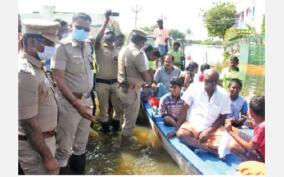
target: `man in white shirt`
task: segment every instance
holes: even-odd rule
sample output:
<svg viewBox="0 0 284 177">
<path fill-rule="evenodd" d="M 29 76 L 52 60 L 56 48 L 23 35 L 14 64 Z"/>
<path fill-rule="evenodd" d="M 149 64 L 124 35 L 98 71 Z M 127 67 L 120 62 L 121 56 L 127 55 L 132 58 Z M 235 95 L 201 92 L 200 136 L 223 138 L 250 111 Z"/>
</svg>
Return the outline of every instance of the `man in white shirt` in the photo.
<svg viewBox="0 0 284 177">
<path fill-rule="evenodd" d="M 181 125 L 176 134 L 185 144 L 205 149 L 215 153 L 217 152 L 220 136 L 224 131 L 223 125 L 227 114 L 230 114 L 231 112 L 229 97 L 225 90 L 221 87 L 217 85 L 219 79 L 219 75 L 217 71 L 213 69 L 205 70 L 205 78 L 204 83 L 195 83 L 191 85 L 185 92 L 182 97 L 185 102 L 184 109 L 184 113 L 187 112 L 186 121 Z"/>
</svg>

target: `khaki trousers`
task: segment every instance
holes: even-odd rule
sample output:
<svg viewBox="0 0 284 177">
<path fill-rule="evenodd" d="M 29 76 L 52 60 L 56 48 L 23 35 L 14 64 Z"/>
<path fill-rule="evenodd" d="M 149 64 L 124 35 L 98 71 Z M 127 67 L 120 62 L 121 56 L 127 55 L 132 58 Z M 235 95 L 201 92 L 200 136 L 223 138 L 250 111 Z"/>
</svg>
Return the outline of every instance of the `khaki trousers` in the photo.
<svg viewBox="0 0 284 177">
<path fill-rule="evenodd" d="M 108 111 L 109 105 L 109 97 L 110 99 L 114 109 L 114 115 L 113 119 L 116 120 L 121 120 L 123 115 L 123 111 L 121 103 L 117 95 L 118 83 L 110 84 L 106 84 L 98 82 L 96 84 L 96 91 L 99 103 L 99 107 L 100 111 L 99 117 L 101 122 L 107 122 L 109 119 L 109 115 Z"/>
<path fill-rule="evenodd" d="M 128 93 L 126 93 L 122 92 L 122 88 L 120 87 L 118 90 L 118 94 L 119 98 L 122 103 L 123 108 L 124 112 L 122 128 L 122 135 L 125 136 L 131 136 L 132 134 L 133 129 L 135 128 L 136 122 L 138 115 L 140 107 L 140 89 L 128 89 Z"/>
<path fill-rule="evenodd" d="M 19 140 L 18 143 L 18 148 L 19 162 L 23 170 L 25 175 L 47 175 L 49 174 L 43 163 L 43 161 L 39 153 L 33 149 L 33 148 L 29 142 L 30 141 L 25 141 Z M 46 143 L 49 148 L 54 156 L 55 154 L 56 146 L 55 142 L 56 144 L 55 136 L 52 137 L 44 139 Z"/>
<path fill-rule="evenodd" d="M 58 147 L 56 151 L 56 156 L 55 156 L 59 163 L 60 167 L 65 167 L 67 164 L 69 159 L 72 154 L 77 155 L 81 155 L 85 153 L 90 129 L 90 121 L 82 117 L 74 107 L 64 98 L 60 97 L 58 102 L 59 104 L 59 117 L 57 129 L 57 135 L 56 139 Z M 93 105 L 91 98 L 81 100 L 83 104 L 89 105 Z M 93 111 L 90 109 L 90 114 Z"/>
</svg>

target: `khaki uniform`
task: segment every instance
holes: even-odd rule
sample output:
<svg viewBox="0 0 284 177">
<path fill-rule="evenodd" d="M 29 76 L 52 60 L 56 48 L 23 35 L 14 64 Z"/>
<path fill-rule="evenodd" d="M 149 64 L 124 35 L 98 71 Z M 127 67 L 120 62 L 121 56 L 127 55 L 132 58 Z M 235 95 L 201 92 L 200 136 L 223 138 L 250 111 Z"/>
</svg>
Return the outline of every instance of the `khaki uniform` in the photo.
<svg viewBox="0 0 284 177">
<path fill-rule="evenodd" d="M 106 47 L 106 44 L 102 44 L 102 46 L 97 50 L 95 50 L 98 69 L 96 75 L 96 91 L 98 98 L 99 103 L 100 113 L 99 117 L 101 122 L 107 122 L 109 119 L 108 109 L 109 107 L 109 97 L 111 100 L 111 102 L 114 108 L 114 115 L 113 119 L 115 120 L 119 120 L 122 118 L 123 112 L 121 105 L 121 103 L 118 97 L 116 92 L 118 87 L 117 76 L 118 68 L 117 59 L 119 51 L 119 49 L 110 49 Z"/>
<path fill-rule="evenodd" d="M 118 95 L 122 103 L 125 115 L 124 116 L 124 120 L 122 126 L 122 136 L 132 136 L 132 131 L 135 126 L 137 117 L 139 112 L 140 100 L 140 90 L 141 86 L 144 82 L 141 74 L 139 73 L 142 72 L 147 71 L 147 66 L 146 68 L 144 56 L 140 49 L 136 47 L 132 42 L 129 45 L 121 50 L 119 54 L 118 63 L 118 82 L 121 83 L 124 81 L 125 74 L 124 67 L 125 65 L 128 84 L 135 85 L 135 88 L 129 88 L 127 93 L 123 92 L 120 86 L 118 90 Z"/>
<path fill-rule="evenodd" d="M 39 60 L 27 54 L 28 53 L 21 52 L 19 62 L 20 62 L 19 67 L 18 77 L 19 81 L 18 86 L 18 91 L 19 95 L 18 106 L 19 110 L 18 115 L 18 121 L 33 118 L 37 119 L 41 129 L 43 133 L 44 132 L 55 130 L 57 124 L 57 120 L 58 108 L 56 103 L 55 96 L 53 90 L 51 81 L 47 78 L 43 66 L 44 64 Z M 40 155 L 31 145 L 29 141 L 25 140 L 19 140 L 18 145 L 19 161 L 23 170 L 25 174 L 48 174 L 48 172 L 43 164 L 42 159 Z M 53 155 L 55 155 L 56 146 L 55 142 L 55 136 L 51 136 L 53 137 L 46 138 L 45 141 L 47 145 L 50 149 Z M 19 121 L 19 124 L 18 131 L 19 135 L 25 135 L 25 133 Z"/>
<path fill-rule="evenodd" d="M 56 47 L 56 51 L 54 56 L 51 61 L 51 65 L 52 69 L 64 70 L 64 79 L 65 83 L 73 93 L 79 93 L 85 95 L 81 102 L 87 105 L 93 105 L 90 95 L 93 87 L 93 74 L 92 72 L 87 49 L 86 44 L 81 48 L 79 43 L 78 43 L 70 37 L 69 37 L 61 41 L 61 44 Z M 83 118 L 73 106 L 69 103 L 67 99 L 62 96 L 59 96 L 59 117 L 57 131 L 57 139 L 58 147 L 56 153 L 56 157 L 61 167 L 65 167 L 71 154 L 77 155 L 81 155 L 85 153 L 86 149 L 86 145 L 88 140 L 88 136 L 90 128 L 90 121 Z M 89 111 L 92 113 L 92 110 Z"/>
</svg>

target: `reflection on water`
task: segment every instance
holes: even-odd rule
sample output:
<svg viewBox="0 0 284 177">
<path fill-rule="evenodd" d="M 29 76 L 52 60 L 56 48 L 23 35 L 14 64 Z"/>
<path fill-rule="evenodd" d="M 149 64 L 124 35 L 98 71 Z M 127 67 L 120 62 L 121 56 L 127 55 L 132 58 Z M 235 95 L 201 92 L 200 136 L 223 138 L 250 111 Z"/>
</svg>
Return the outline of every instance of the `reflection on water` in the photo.
<svg viewBox="0 0 284 177">
<path fill-rule="evenodd" d="M 249 99 L 253 96 L 258 95 L 264 95 L 265 93 L 265 75 L 264 70 L 265 66 L 261 65 L 240 65 L 241 72 L 243 69 L 243 81 L 244 79 L 241 95 L 248 99 Z M 193 61 L 197 62 L 200 65 L 206 62 L 211 65 L 213 66 L 217 64 L 218 63 L 222 63 L 223 61 L 223 53 L 224 49 L 219 47 L 202 45 L 191 45 L 185 47 L 185 54 L 186 56 L 190 55 L 191 56 Z"/>
<path fill-rule="evenodd" d="M 120 133 L 116 134 L 106 135 L 100 132 L 97 133 L 91 132 L 90 136 L 90 140 L 88 145 L 87 162 L 86 174 L 99 175 L 145 175 L 149 174 L 160 175 L 183 175 L 185 174 L 175 163 L 167 153 L 162 147 L 159 141 L 154 134 L 150 128 L 137 126 L 134 130 L 133 135 L 133 140 L 127 148 L 123 149 L 120 148 Z"/>
<path fill-rule="evenodd" d="M 214 65 L 223 61 L 223 55 L 224 49 L 221 47 L 214 46 L 200 45 L 191 45 L 185 47 L 185 54 L 186 58 L 189 56 L 191 56 L 192 60 L 198 63 L 199 65 L 199 66 L 204 63 L 208 63 L 210 65 Z M 188 60 L 187 63 L 189 62 Z"/>
</svg>

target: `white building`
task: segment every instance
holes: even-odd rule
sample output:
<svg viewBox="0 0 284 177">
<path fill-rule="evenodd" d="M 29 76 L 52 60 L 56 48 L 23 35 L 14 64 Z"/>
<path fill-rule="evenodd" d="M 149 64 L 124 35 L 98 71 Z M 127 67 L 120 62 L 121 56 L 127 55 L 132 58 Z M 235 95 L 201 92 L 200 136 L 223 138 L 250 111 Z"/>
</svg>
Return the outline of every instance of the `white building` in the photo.
<svg viewBox="0 0 284 177">
<path fill-rule="evenodd" d="M 73 15 L 77 12 L 62 12 L 56 11 L 56 10 L 55 6 L 42 6 L 42 8 L 40 11 L 36 11 L 31 13 L 21 14 L 21 18 L 24 19 L 33 18 L 46 19 L 50 20 L 61 19 L 65 21 L 69 24 L 71 24 Z M 92 20 L 91 27 L 92 27 L 90 36 L 96 36 L 98 32 L 99 28 L 102 24 L 103 23 L 105 18 L 104 14 L 92 13 L 86 13 L 90 15 Z M 115 18 L 117 17 L 112 17 L 110 18 L 114 20 L 109 23 L 114 23 L 112 22 L 116 20 Z M 118 25 L 118 31 L 120 31 L 119 24 Z"/>
<path fill-rule="evenodd" d="M 236 27 L 239 28 L 246 28 L 246 24 L 250 25 L 255 28 L 258 33 L 260 33 L 261 29 L 262 21 L 263 21 L 263 17 L 265 14 L 265 0 L 235 0 L 236 10 L 237 10 Z"/>
</svg>

